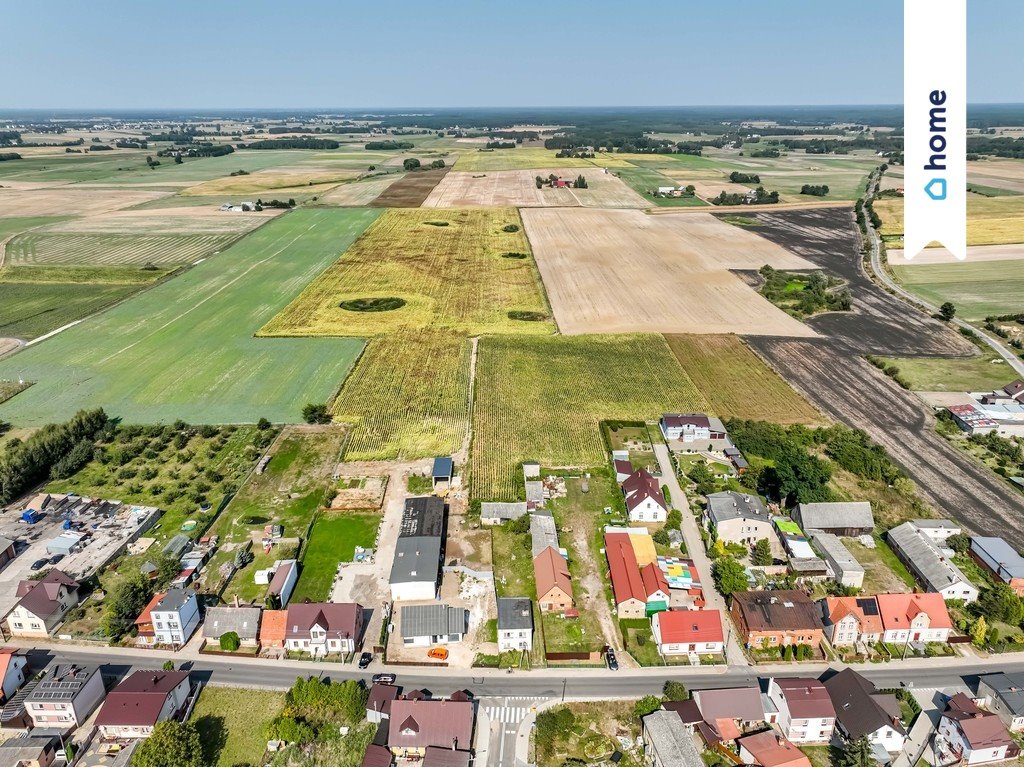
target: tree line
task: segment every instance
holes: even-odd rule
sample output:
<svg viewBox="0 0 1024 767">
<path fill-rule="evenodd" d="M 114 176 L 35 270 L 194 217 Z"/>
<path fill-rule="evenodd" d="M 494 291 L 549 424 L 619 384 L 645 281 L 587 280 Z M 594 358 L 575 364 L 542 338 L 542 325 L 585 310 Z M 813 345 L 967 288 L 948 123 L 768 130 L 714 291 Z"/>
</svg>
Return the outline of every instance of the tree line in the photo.
<svg viewBox="0 0 1024 767">
<path fill-rule="evenodd" d="M 414 148 L 413 142 L 389 140 L 385 140 L 371 141 L 364 144 L 364 149 L 369 150 L 387 151 L 396 150 L 406 150 Z"/>
<path fill-rule="evenodd" d="M 749 184 L 760 184 L 761 180 L 758 174 L 738 172 L 739 171 L 734 171 L 729 175 L 729 180 L 734 183 Z"/>
<path fill-rule="evenodd" d="M 830 191 L 829 185 L 818 185 L 804 184 L 801 188 L 800 194 L 823 197 L 828 195 Z"/>
<path fill-rule="evenodd" d="M 238 149 L 268 150 L 273 149 L 313 149 L 320 150 L 340 148 L 340 143 L 334 139 L 318 138 L 296 137 L 294 138 L 266 139 L 245 144 L 241 143 L 237 144 Z"/>
</svg>

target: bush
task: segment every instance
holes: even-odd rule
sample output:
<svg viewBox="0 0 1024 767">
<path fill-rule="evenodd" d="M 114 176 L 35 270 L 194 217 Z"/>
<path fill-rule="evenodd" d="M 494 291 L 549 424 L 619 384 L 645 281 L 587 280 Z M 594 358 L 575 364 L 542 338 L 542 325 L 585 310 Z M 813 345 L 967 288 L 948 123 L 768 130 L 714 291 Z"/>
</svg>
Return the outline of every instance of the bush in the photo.
<svg viewBox="0 0 1024 767">
<path fill-rule="evenodd" d="M 668 533 L 665 529 L 659 529 L 651 536 L 655 543 L 665 546 L 670 545 L 670 539 Z"/>
<path fill-rule="evenodd" d="M 240 639 L 237 633 L 232 631 L 222 634 L 219 640 L 220 648 L 227 652 L 233 652 L 238 650 L 241 644 Z"/>
<path fill-rule="evenodd" d="M 514 233 L 519 231 L 520 229 L 519 225 L 515 224 L 509 224 L 502 227 L 502 231 L 508 233 Z"/>
<path fill-rule="evenodd" d="M 339 303 L 339 307 L 348 311 L 359 312 L 383 312 L 396 310 L 406 305 L 406 301 L 399 297 L 376 297 L 372 298 L 361 298 L 346 300 Z"/>
<path fill-rule="evenodd" d="M 308 403 L 303 407 L 302 416 L 306 423 L 315 424 L 323 424 L 330 423 L 332 418 L 327 406 L 325 403 Z"/>
<path fill-rule="evenodd" d="M 520 310 L 512 310 L 507 313 L 508 319 L 520 321 L 533 322 L 543 321 L 547 319 L 547 315 L 543 312 Z"/>
</svg>

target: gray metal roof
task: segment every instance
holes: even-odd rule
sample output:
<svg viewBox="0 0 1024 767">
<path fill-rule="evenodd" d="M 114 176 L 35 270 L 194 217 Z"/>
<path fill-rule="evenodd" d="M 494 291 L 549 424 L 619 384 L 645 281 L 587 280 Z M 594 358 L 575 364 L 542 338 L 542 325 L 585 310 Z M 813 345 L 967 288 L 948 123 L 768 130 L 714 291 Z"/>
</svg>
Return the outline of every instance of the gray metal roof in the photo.
<svg viewBox="0 0 1024 767">
<path fill-rule="evenodd" d="M 435 479 L 441 478 L 448 479 L 452 476 L 453 470 L 453 459 L 447 455 L 440 457 L 436 457 L 433 462 L 432 473 L 432 477 Z"/>
<path fill-rule="evenodd" d="M 842 573 L 846 574 L 860 572 L 864 573 L 864 568 L 856 559 L 838 537 L 830 533 L 819 532 L 812 535 L 812 541 L 815 547 L 823 554 L 826 559 Z"/>
<path fill-rule="evenodd" d="M 1024 558 L 1008 543 L 1004 539 L 997 537 L 972 537 L 970 547 L 974 551 L 993 568 L 1001 579 L 1008 582 L 1012 578 L 1024 578 Z"/>
<path fill-rule="evenodd" d="M 38 702 L 71 701 L 99 671 L 99 666 L 93 665 L 69 664 L 55 664 L 47 674 L 26 697 L 26 702 Z"/>
<path fill-rule="evenodd" d="M 536 558 L 543 550 L 549 547 L 558 549 L 558 540 L 557 529 L 552 515 L 548 513 L 535 513 L 530 515 L 530 532 L 532 540 L 532 557 Z"/>
<path fill-rule="evenodd" d="M 804 574 L 827 573 L 827 567 L 825 561 L 817 557 L 805 557 L 801 558 L 790 558 L 789 563 L 789 568 L 796 574 Z"/>
<path fill-rule="evenodd" d="M 794 515 L 804 530 L 817 529 L 827 531 L 831 529 L 858 528 L 865 528 L 870 529 L 875 526 L 870 502 L 824 502 L 822 503 L 806 503 L 798 504 Z"/>
<path fill-rule="evenodd" d="M 650 748 L 656 752 L 662 764 L 684 767 L 700 767 L 704 764 L 697 750 L 690 732 L 684 725 L 678 713 L 674 711 L 659 710 L 643 717 L 643 725 L 644 737 Z"/>
<path fill-rule="evenodd" d="M 452 634 L 464 634 L 468 625 L 469 611 L 464 608 L 449 607 L 443 604 L 430 604 L 426 605 L 401 606 L 400 619 L 403 638 L 408 638 L 430 636 L 440 636 Z"/>
<path fill-rule="evenodd" d="M 499 630 L 512 630 L 533 629 L 533 622 L 532 603 L 530 599 L 523 597 L 506 597 L 497 599 L 498 616 L 497 625 Z"/>
<path fill-rule="evenodd" d="M 425 536 L 442 537 L 444 530 L 445 509 L 443 500 L 436 496 L 412 497 L 406 500 L 400 525 L 399 537 L 412 537 Z"/>
<path fill-rule="evenodd" d="M 958 583 L 974 586 L 956 565 L 944 557 L 932 541 L 911 522 L 906 522 L 888 531 L 888 539 L 902 554 L 903 559 L 912 563 L 918 572 L 923 583 L 929 591 L 938 591 Z"/>
<path fill-rule="evenodd" d="M 526 500 L 530 502 L 542 503 L 544 499 L 543 496 L 543 482 L 539 480 L 530 480 L 525 482 Z"/>
<path fill-rule="evenodd" d="M 254 607 L 212 607 L 207 610 L 203 626 L 203 637 L 207 639 L 219 639 L 221 635 L 230 632 L 236 633 L 241 640 L 255 640 L 258 635 L 258 630 L 261 613 L 261 609 Z"/>
<path fill-rule="evenodd" d="M 1016 716 L 1024 716 L 1024 672 L 1010 673 L 1001 672 L 981 676 L 980 679 L 993 689 L 995 693 L 1011 713 Z"/>
<path fill-rule="evenodd" d="M 396 544 L 395 555 L 390 576 L 390 583 L 428 582 L 437 580 L 441 556 L 441 538 L 431 536 L 416 536 L 414 537 L 399 537 Z"/>
<path fill-rule="evenodd" d="M 714 525 L 734 519 L 758 519 L 769 522 L 769 516 L 760 498 L 756 496 L 730 491 L 708 494 L 708 515 Z"/>
<path fill-rule="evenodd" d="M 481 505 L 481 517 L 484 519 L 491 519 L 510 520 L 520 517 L 527 512 L 527 506 L 526 502 L 483 502 Z"/>
<path fill-rule="evenodd" d="M 173 588 L 168 590 L 163 598 L 154 606 L 153 610 L 158 612 L 171 611 L 178 611 L 190 600 L 196 598 L 196 592 L 190 589 L 180 588 Z"/>
</svg>

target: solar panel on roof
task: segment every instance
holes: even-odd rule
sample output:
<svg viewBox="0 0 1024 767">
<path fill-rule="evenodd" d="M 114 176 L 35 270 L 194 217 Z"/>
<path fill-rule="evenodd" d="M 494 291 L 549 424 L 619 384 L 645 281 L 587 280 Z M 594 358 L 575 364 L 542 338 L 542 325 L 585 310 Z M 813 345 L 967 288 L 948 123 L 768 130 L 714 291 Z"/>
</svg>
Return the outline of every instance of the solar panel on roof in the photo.
<svg viewBox="0 0 1024 767">
<path fill-rule="evenodd" d="M 873 599 L 858 599 L 858 605 L 865 615 L 879 615 L 878 611 L 877 602 Z"/>
</svg>

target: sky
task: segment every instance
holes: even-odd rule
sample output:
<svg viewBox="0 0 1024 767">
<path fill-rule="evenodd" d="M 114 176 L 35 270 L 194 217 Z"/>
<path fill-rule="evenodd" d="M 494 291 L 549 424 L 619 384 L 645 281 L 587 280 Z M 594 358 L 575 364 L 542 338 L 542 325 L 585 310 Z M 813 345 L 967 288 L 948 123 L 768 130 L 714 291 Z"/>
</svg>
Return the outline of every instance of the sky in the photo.
<svg viewBox="0 0 1024 767">
<path fill-rule="evenodd" d="M 183 0 L 173 3 L 49 0 L 42 4 L 0 0 L 0 28 L 4 28 L 0 107 L 54 109 L 410 107 L 865 104 L 893 104 L 902 102 L 902 4 L 897 0 L 774 0 L 754 4 L 684 0 L 561 0 L 494 2 L 462 0 L 246 0 L 224 3 Z M 1024 26 L 1024 3 L 1019 0 L 969 0 L 969 102 L 1024 102 L 1024 57 L 1019 56 L 1019 35 Z"/>
</svg>

